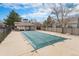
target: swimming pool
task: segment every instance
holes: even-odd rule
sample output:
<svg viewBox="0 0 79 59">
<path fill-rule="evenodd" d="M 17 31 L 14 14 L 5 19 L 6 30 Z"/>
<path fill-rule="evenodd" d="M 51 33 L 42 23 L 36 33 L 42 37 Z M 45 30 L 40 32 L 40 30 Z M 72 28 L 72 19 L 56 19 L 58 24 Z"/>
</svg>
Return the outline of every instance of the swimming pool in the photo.
<svg viewBox="0 0 79 59">
<path fill-rule="evenodd" d="M 27 40 L 30 42 L 28 43 L 32 43 L 31 44 L 35 50 L 36 50 L 43 47 L 54 44 L 54 43 L 65 40 L 65 38 L 56 36 L 54 35 L 52 35 L 40 32 L 34 31 L 23 31 L 22 34 L 26 37 L 24 38 L 29 38 Z"/>
</svg>

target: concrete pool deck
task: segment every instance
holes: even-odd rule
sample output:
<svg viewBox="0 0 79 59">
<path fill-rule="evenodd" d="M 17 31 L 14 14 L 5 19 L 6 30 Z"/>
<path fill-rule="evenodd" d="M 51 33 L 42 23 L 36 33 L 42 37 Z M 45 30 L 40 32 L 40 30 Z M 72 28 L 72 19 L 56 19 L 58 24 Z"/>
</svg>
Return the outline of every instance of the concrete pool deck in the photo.
<svg viewBox="0 0 79 59">
<path fill-rule="evenodd" d="M 40 31 L 38 32 L 42 32 L 54 35 L 66 38 L 68 38 L 68 39 L 62 42 L 55 43 L 54 45 L 47 46 L 43 48 L 37 50 L 37 53 L 36 51 L 32 52 L 34 49 L 33 48 L 29 43 L 23 36 L 21 33 L 21 32 L 16 31 L 12 31 L 5 39 L 0 45 L 0 56 L 28 56 L 26 55 L 31 56 L 79 56 L 79 36 L 70 35 L 68 34 L 64 34 L 53 32 L 44 31 Z"/>
</svg>

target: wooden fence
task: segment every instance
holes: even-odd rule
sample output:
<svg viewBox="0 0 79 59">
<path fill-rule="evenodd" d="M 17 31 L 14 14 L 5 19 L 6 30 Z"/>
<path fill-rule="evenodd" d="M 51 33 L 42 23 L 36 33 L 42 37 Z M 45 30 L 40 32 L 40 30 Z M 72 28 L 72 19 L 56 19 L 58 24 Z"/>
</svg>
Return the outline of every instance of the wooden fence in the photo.
<svg viewBox="0 0 79 59">
<path fill-rule="evenodd" d="M 65 28 L 64 31 L 64 33 L 67 33 L 75 35 L 79 35 L 79 28 Z M 44 30 L 49 31 L 62 33 L 62 28 L 42 28 L 42 30 Z"/>
</svg>

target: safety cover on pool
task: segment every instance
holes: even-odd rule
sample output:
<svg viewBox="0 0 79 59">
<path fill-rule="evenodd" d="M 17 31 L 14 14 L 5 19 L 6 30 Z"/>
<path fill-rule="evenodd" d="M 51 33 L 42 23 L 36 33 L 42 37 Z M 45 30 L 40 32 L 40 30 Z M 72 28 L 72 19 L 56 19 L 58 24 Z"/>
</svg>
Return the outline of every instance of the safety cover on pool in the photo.
<svg viewBox="0 0 79 59">
<path fill-rule="evenodd" d="M 34 49 L 38 49 L 44 47 L 55 43 L 61 41 L 65 40 L 65 38 L 56 36 L 54 35 L 52 35 L 40 32 L 34 31 L 23 31 L 22 34 L 27 38 L 29 38 L 26 40 L 30 41 L 28 42 L 32 44 L 30 45 L 32 45 Z"/>
</svg>

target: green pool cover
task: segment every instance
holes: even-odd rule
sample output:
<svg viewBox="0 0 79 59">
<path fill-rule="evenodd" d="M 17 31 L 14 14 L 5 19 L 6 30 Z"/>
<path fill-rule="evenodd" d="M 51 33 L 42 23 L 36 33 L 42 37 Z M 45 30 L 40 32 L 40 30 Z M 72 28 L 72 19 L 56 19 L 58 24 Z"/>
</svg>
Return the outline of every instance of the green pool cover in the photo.
<svg viewBox="0 0 79 59">
<path fill-rule="evenodd" d="M 65 38 L 52 35 L 40 32 L 34 31 L 23 31 L 22 33 L 27 39 L 28 37 L 27 41 L 28 40 L 30 44 L 31 42 L 31 44 L 35 50 L 36 50 L 43 47 L 53 44 L 57 42 L 65 40 Z"/>
</svg>

